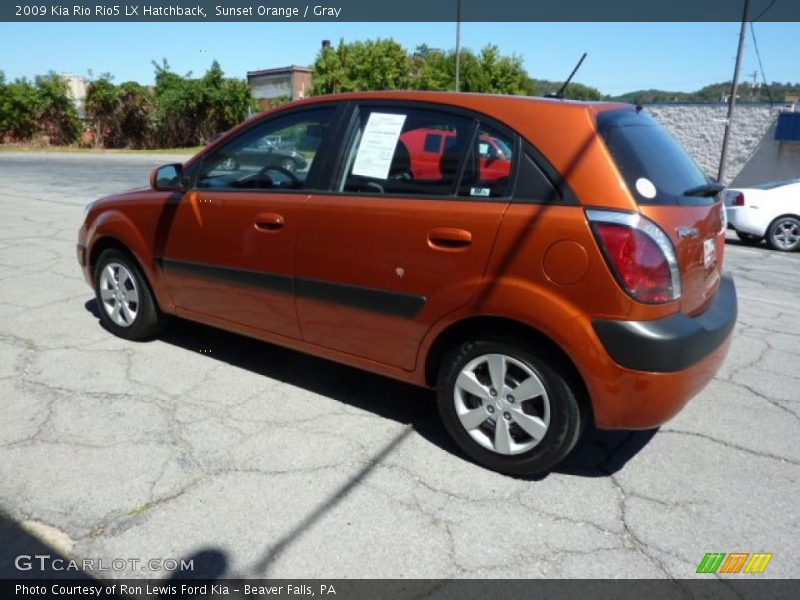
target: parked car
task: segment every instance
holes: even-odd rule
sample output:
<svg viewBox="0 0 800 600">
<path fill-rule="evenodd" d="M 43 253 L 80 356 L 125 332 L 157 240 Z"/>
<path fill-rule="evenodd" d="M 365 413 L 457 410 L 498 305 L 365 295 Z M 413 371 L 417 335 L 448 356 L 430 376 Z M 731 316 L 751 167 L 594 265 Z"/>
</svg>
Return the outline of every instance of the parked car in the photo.
<svg viewBox="0 0 800 600">
<path fill-rule="evenodd" d="M 795 179 L 761 184 L 746 188 L 731 188 L 725 191 L 724 200 L 729 228 L 734 230 L 741 241 L 748 244 L 758 244 L 766 239 L 767 245 L 772 249 L 789 252 L 800 248 L 800 179 Z"/>
<path fill-rule="evenodd" d="M 308 166 L 308 162 L 303 155 L 287 144 L 279 145 L 273 141 L 260 139 L 249 146 L 238 150 L 235 155 L 221 155 L 217 168 L 222 171 L 229 172 L 238 172 L 244 170 L 258 170 L 268 167 L 292 173 L 305 170 Z"/>
<path fill-rule="evenodd" d="M 149 188 L 106 197 L 91 204 L 79 233 L 78 256 L 86 280 L 94 288 L 103 326 L 120 337 L 141 341 L 156 336 L 171 314 L 303 351 L 437 391 L 438 409 L 447 430 L 468 458 L 501 472 L 525 477 L 552 468 L 570 452 L 588 421 L 603 429 L 650 429 L 670 419 L 713 378 L 727 354 L 737 306 L 734 283 L 722 273 L 725 225 L 719 185 L 709 182 L 683 149 L 646 113 L 629 105 L 435 92 L 374 92 L 305 99 L 264 114 L 239 126 L 186 162 L 154 169 Z M 265 161 L 247 169 L 219 172 L 222 160 L 238 157 L 269 136 L 291 137 L 303 146 L 309 169 L 291 172 Z M 452 131 L 435 172 L 415 173 L 416 147 L 401 140 L 433 131 Z M 489 178 L 481 165 L 481 144 L 496 139 L 510 167 L 506 176 Z"/>
<path fill-rule="evenodd" d="M 445 151 L 457 141 L 456 132 L 452 130 L 415 129 L 404 133 L 400 137 L 400 141 L 405 145 L 411 159 L 411 171 L 415 179 L 436 178 L 441 177 L 440 166 L 441 158 Z M 508 177 L 511 167 L 512 149 L 504 145 L 503 141 L 488 135 L 482 135 L 478 142 L 479 169 L 482 179 L 489 181 Z"/>
</svg>

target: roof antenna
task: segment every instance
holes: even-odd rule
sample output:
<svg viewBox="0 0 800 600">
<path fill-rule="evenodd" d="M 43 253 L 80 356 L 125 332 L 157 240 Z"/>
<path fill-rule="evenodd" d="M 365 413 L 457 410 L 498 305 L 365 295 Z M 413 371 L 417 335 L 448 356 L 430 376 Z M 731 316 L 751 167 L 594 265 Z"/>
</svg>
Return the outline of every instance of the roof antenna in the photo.
<svg viewBox="0 0 800 600">
<path fill-rule="evenodd" d="M 546 97 L 563 99 L 566 90 L 572 79 L 582 64 L 586 57 L 588 53 L 584 52 L 580 59 L 566 80 L 558 91 L 554 93 L 549 93 L 544 96 Z"/>
</svg>

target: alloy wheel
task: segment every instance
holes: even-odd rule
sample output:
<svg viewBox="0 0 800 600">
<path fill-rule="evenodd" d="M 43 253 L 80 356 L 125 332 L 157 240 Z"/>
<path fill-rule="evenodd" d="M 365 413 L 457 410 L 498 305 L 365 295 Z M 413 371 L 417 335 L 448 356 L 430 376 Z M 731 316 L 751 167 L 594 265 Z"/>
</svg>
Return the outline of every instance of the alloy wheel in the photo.
<svg viewBox="0 0 800 600">
<path fill-rule="evenodd" d="M 798 246 L 800 242 L 800 221 L 793 218 L 784 218 L 775 223 L 773 230 L 772 237 L 775 245 L 782 250 L 791 250 Z"/>
<path fill-rule="evenodd" d="M 121 327 L 129 327 L 135 322 L 139 307 L 139 292 L 135 278 L 126 266 L 118 262 L 109 262 L 102 270 L 99 283 L 101 300 L 106 313 L 115 324 Z"/>
<path fill-rule="evenodd" d="M 482 447 L 501 455 L 515 455 L 529 451 L 541 442 L 548 430 L 550 422 L 550 402 L 542 379 L 530 366 L 510 356 L 503 354 L 487 354 L 477 357 L 466 364 L 457 377 L 454 392 L 454 399 L 457 416 L 467 433 Z"/>
</svg>

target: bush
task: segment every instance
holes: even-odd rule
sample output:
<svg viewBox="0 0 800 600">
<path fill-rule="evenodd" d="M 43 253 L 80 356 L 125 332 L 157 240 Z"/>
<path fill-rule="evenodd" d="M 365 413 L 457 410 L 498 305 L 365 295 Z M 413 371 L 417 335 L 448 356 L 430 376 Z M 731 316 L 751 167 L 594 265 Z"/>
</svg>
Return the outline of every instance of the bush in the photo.
<svg viewBox="0 0 800 600">
<path fill-rule="evenodd" d="M 18 79 L 11 83 L 6 83 L 4 76 L 0 73 L 0 140 L 13 141 L 27 141 L 38 135 L 46 136 L 48 142 L 55 144 L 69 144 L 77 141 L 82 129 L 81 122 L 70 98 L 66 83 L 53 72 L 45 76 L 38 76 L 33 83 L 25 79 Z"/>
</svg>

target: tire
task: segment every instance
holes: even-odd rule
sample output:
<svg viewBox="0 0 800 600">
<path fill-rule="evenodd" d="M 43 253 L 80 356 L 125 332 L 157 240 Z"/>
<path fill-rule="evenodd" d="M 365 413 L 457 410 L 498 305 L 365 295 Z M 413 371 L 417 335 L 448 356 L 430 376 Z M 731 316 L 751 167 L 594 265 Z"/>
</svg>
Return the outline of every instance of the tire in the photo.
<svg viewBox="0 0 800 600">
<path fill-rule="evenodd" d="M 766 239 L 770 248 L 781 251 L 790 252 L 797 250 L 800 246 L 800 218 L 791 215 L 779 217 L 772 222 L 768 229 Z"/>
<path fill-rule="evenodd" d="M 575 390 L 564 370 L 536 354 L 534 350 L 506 341 L 481 340 L 463 343 L 444 357 L 437 381 L 437 398 L 440 415 L 449 434 L 461 450 L 473 461 L 494 471 L 518 477 L 530 477 L 547 471 L 566 457 L 576 444 L 582 430 L 580 409 Z M 506 364 L 503 389 L 496 389 L 494 381 L 500 381 L 498 365 Z M 490 364 L 494 366 L 496 375 L 492 377 Z M 515 390 L 519 398 L 513 396 Z"/>
<path fill-rule="evenodd" d="M 753 234 L 737 231 L 736 230 L 736 235 L 741 242 L 748 245 L 755 245 L 760 244 L 764 240 L 764 236 L 760 236 Z"/>
<path fill-rule="evenodd" d="M 128 253 L 115 249 L 109 249 L 102 252 L 97 261 L 94 271 L 96 301 L 103 325 L 114 334 L 125 339 L 139 341 L 151 339 L 161 331 L 166 319 L 157 306 L 148 283 L 137 263 Z"/>
</svg>

